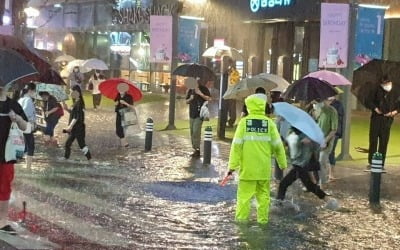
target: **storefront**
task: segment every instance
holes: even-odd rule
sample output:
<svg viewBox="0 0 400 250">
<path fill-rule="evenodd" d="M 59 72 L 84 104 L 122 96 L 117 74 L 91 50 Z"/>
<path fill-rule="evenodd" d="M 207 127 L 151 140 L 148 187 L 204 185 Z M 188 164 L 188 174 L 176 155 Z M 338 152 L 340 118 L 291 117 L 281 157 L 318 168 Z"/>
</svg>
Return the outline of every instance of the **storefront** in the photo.
<svg viewBox="0 0 400 250">
<path fill-rule="evenodd" d="M 169 84 L 170 78 L 170 64 L 154 64 L 150 62 L 150 15 L 171 15 L 176 13 L 178 6 L 177 1 L 159 0 L 125 1 L 116 1 L 116 5 L 105 1 L 97 1 L 73 2 L 47 6 L 40 8 L 40 15 L 36 17 L 31 28 L 35 30 L 34 44 L 36 48 L 53 51 L 58 50 L 73 56 L 78 59 L 98 58 L 106 62 L 109 66 L 109 77 L 120 77 L 127 78 L 142 84 L 146 90 L 146 83 Z"/>
</svg>

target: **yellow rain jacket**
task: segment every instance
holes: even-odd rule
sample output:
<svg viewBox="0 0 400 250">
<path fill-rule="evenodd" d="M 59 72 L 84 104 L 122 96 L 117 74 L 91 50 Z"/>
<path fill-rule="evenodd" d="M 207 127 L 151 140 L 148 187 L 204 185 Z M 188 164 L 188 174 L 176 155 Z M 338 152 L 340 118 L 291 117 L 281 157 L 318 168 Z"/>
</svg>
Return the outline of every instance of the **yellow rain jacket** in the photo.
<svg viewBox="0 0 400 250">
<path fill-rule="evenodd" d="M 239 170 L 239 181 L 237 193 L 237 199 L 235 219 L 240 222 L 246 222 L 250 214 L 251 202 L 252 198 L 256 196 L 257 204 L 257 223 L 264 224 L 268 223 L 269 208 L 270 200 L 270 184 L 272 156 L 275 156 L 281 169 L 285 169 L 287 165 L 285 150 L 278 131 L 274 122 L 265 115 L 266 95 L 255 94 L 248 97 L 245 101 L 249 115 L 241 119 L 237 128 L 235 134 L 231 147 L 229 162 L 229 170 Z"/>
<path fill-rule="evenodd" d="M 249 115 L 241 119 L 236 130 L 231 147 L 229 162 L 229 170 L 239 170 L 240 176 L 240 180 L 269 180 L 271 175 L 271 157 L 275 156 L 280 168 L 283 169 L 287 167 L 286 157 L 284 147 L 275 124 L 270 118 L 266 117 L 265 112 L 266 101 L 259 97 L 261 95 L 255 94 L 246 98 L 245 103 L 249 112 Z"/>
</svg>

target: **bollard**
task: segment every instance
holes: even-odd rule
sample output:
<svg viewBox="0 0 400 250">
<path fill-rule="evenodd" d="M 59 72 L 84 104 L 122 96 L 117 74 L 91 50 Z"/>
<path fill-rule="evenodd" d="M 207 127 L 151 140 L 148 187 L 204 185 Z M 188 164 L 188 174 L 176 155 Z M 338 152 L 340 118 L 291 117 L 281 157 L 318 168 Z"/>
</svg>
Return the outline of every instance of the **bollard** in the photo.
<svg viewBox="0 0 400 250">
<path fill-rule="evenodd" d="M 154 123 L 152 119 L 153 118 L 148 118 L 146 122 L 146 127 L 145 144 L 145 151 L 151 151 L 152 146 L 152 142 L 153 132 Z"/>
<path fill-rule="evenodd" d="M 380 201 L 380 191 L 381 179 L 381 175 L 383 172 L 383 156 L 381 153 L 377 152 L 373 154 L 373 155 L 371 167 L 371 171 L 370 186 L 369 198 L 370 204 L 377 205 L 379 205 Z"/>
<path fill-rule="evenodd" d="M 212 128 L 211 126 L 207 126 L 205 129 L 204 138 L 204 152 L 203 163 L 204 165 L 209 164 L 211 163 L 211 159 L 212 141 Z"/>
</svg>

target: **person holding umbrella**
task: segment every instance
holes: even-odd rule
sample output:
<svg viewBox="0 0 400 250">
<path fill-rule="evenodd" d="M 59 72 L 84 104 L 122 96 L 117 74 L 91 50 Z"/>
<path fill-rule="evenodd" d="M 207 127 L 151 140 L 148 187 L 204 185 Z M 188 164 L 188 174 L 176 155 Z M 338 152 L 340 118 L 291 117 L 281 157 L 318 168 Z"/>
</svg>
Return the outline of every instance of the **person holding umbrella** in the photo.
<svg viewBox="0 0 400 250">
<path fill-rule="evenodd" d="M 70 80 L 70 85 L 71 91 L 73 86 L 77 85 L 81 88 L 82 87 L 81 85 L 84 79 L 84 75 L 80 72 L 80 70 L 79 66 L 75 66 L 73 69 L 73 71 L 68 77 L 69 82 Z"/>
<path fill-rule="evenodd" d="M 62 106 L 58 103 L 56 98 L 46 91 L 42 91 L 38 93 L 44 102 L 43 109 L 46 123 L 46 127 L 44 133 L 45 135 L 49 137 L 45 142 L 47 144 L 52 144 L 57 145 L 57 141 L 54 137 L 54 130 L 58 123 L 60 118 L 63 114 L 63 110 Z"/>
<path fill-rule="evenodd" d="M 329 177 L 330 168 L 331 168 L 329 161 L 329 156 L 332 151 L 334 143 L 335 136 L 338 128 L 338 116 L 337 112 L 335 108 L 331 106 L 332 99 L 326 99 L 322 101 L 313 104 L 313 115 L 322 131 L 324 135 L 325 139 L 325 145 L 321 147 L 319 159 L 320 165 L 319 178 L 320 186 L 323 190 L 323 186 L 328 183 Z"/>
<path fill-rule="evenodd" d="M 128 93 L 129 87 L 127 83 L 122 82 L 117 85 L 118 94 L 115 100 L 116 123 L 116 133 L 117 135 L 120 139 L 120 145 L 124 147 L 128 147 L 129 145 L 127 141 L 126 141 L 124 129 L 122 125 L 122 116 L 120 112 L 122 110 L 126 108 L 133 108 L 134 101 L 132 96 Z"/>
<path fill-rule="evenodd" d="M 186 103 L 189 104 L 190 128 L 190 133 L 192 145 L 194 152 L 190 155 L 193 157 L 200 157 L 200 149 L 201 135 L 202 125 L 203 121 L 200 116 L 200 110 L 205 101 L 211 101 L 211 96 L 210 92 L 207 87 L 200 83 L 201 80 L 197 80 L 197 86 L 193 89 L 189 89 L 186 96 Z"/>
<path fill-rule="evenodd" d="M 36 94 L 36 85 L 32 82 L 31 82 L 25 86 L 21 93 L 22 98 L 19 99 L 18 102 L 23 109 L 26 116 L 27 116 L 28 122 L 30 122 L 33 127 L 35 127 L 36 121 L 36 113 L 35 106 L 33 100 Z M 30 133 L 24 133 L 25 145 L 25 149 L 26 155 L 25 160 L 26 164 L 26 168 L 30 169 L 32 164 L 33 157 L 35 148 L 35 144 L 33 131 L 30 131 Z"/>
<path fill-rule="evenodd" d="M 65 144 L 65 152 L 64 157 L 66 160 L 69 159 L 71 152 L 71 146 L 75 139 L 76 139 L 78 143 L 81 150 L 84 154 L 90 163 L 91 158 L 91 154 L 88 147 L 85 142 L 85 115 L 84 113 L 85 105 L 80 87 L 76 85 L 72 87 L 71 97 L 74 101 L 70 112 L 69 123 L 67 128 L 63 130 L 64 133 L 68 133 L 68 138 Z"/>
<path fill-rule="evenodd" d="M 101 100 L 101 94 L 99 88 L 100 83 L 105 80 L 105 78 L 103 74 L 102 74 L 97 70 L 96 69 L 94 73 L 92 76 L 89 80 L 88 90 L 92 92 L 93 106 L 94 110 L 98 110 L 96 109 L 100 106 Z"/>
<path fill-rule="evenodd" d="M 258 204 L 257 215 L 257 222 L 264 225 L 268 223 L 268 218 L 270 198 L 271 156 L 275 156 L 281 169 L 285 169 L 287 165 L 285 151 L 281 138 L 274 122 L 265 115 L 265 109 L 267 97 L 261 94 L 254 94 L 246 98 L 245 102 L 249 112 L 249 115 L 240 120 L 233 139 L 229 159 L 229 171 L 227 176 L 232 175 L 234 171 L 239 171 L 239 181 L 237 193 L 237 202 L 235 219 L 239 222 L 247 222 L 250 212 L 251 199 L 255 196 Z"/>
<path fill-rule="evenodd" d="M 394 118 L 400 111 L 400 101 L 399 94 L 393 90 L 393 84 L 391 80 L 387 75 L 384 75 L 381 80 L 381 84 L 376 91 L 371 91 L 371 95 L 368 99 L 366 104 L 367 108 L 371 109 L 370 127 L 369 136 L 369 141 L 368 162 L 370 167 L 372 161 L 372 157 L 375 152 L 380 152 L 383 156 L 383 164 L 385 163 L 388 141 L 389 141 L 391 125 L 392 125 Z"/>
</svg>

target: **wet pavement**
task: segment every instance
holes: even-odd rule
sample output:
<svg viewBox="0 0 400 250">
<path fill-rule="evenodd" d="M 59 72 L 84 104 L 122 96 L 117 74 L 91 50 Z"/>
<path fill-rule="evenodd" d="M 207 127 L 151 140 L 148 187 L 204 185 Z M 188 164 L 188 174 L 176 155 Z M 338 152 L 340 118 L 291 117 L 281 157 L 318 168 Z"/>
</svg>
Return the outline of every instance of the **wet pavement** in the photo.
<svg viewBox="0 0 400 250">
<path fill-rule="evenodd" d="M 376 214 L 369 210 L 367 201 L 369 173 L 339 165 L 338 180 L 328 186 L 343 206 L 338 212 L 321 208 L 323 203 L 308 193 L 304 193 L 298 183 L 289 188 L 288 206 L 278 209 L 272 209 L 268 228 L 261 228 L 255 223 L 236 225 L 233 220 L 236 188 L 235 181 L 224 187 L 218 186 L 218 182 L 226 172 L 229 144 L 225 142 L 213 142 L 212 165 L 203 166 L 201 159 L 190 159 L 191 149 L 189 139 L 155 131 L 152 152 L 144 152 L 144 131 L 129 137 L 130 148 L 119 148 L 117 139 L 114 133 L 114 113 L 109 110 L 97 111 L 87 110 L 87 142 L 93 154 L 93 163 L 89 165 L 75 144 L 70 161 L 62 161 L 63 147 L 49 148 L 43 145 L 41 135 L 37 136 L 37 153 L 33 168 L 25 169 L 21 164 L 17 164 L 12 206 L 10 217 L 15 221 L 22 221 L 22 201 L 27 201 L 27 213 L 22 223 L 15 224 L 21 236 L 13 238 L 0 234 L 0 249 L 33 249 L 33 242 L 44 248 L 81 249 L 271 249 L 358 249 L 382 246 L 386 249 L 397 249 L 400 245 L 400 238 L 389 234 L 391 232 L 399 236 L 399 215 L 400 188 L 395 184 L 400 174 L 398 170 L 391 170 L 390 175 L 383 176 L 382 193 L 383 212 Z M 156 121 L 166 121 L 168 103 L 151 103 L 138 106 L 142 125 L 150 115 Z M 188 113 L 183 102 L 177 102 L 177 119 L 185 119 Z M 384 223 L 386 232 L 376 235 L 377 243 L 370 240 L 370 232 L 376 231 L 380 223 Z M 67 138 L 60 132 L 66 123 L 64 116 L 58 128 L 60 144 Z M 276 185 L 272 183 L 272 196 L 275 195 Z M 26 240 L 27 247 L 22 247 L 22 239 Z M 366 230 L 364 239 L 359 237 Z"/>
</svg>

